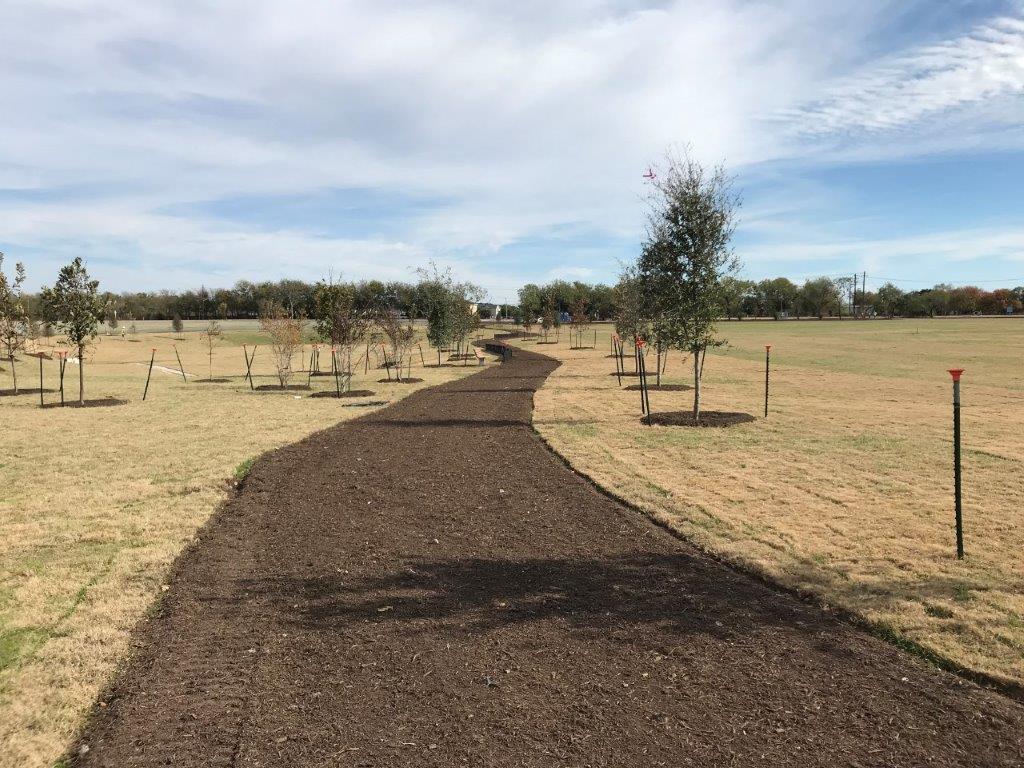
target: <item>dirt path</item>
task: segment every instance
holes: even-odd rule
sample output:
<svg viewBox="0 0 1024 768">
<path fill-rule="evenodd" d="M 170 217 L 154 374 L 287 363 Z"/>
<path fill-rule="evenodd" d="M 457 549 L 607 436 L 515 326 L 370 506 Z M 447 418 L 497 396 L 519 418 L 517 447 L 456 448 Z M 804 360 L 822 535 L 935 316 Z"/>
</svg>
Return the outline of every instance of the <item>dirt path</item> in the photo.
<svg viewBox="0 0 1024 768">
<path fill-rule="evenodd" d="M 533 394 L 556 364 L 546 358 L 518 352 L 512 362 L 437 388 L 269 455 L 257 463 L 242 491 L 204 529 L 200 542 L 180 560 L 162 612 L 141 631 L 137 656 L 87 727 L 81 766 L 729 766 L 898 766 L 935 765 L 1020 766 L 1024 761 L 1024 707 L 944 673 L 709 560 L 594 490 L 545 448 L 529 427 Z"/>
</svg>

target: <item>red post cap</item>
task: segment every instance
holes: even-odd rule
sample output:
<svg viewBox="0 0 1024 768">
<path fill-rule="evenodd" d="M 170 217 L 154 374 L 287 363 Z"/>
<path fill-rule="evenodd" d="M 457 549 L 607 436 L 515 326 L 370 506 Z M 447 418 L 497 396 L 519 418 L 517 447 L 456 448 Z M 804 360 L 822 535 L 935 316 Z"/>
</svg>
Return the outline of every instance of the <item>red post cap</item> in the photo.
<svg viewBox="0 0 1024 768">
<path fill-rule="evenodd" d="M 948 371 L 951 376 L 953 381 L 960 381 L 961 376 L 964 372 L 964 369 L 949 369 Z"/>
<path fill-rule="evenodd" d="M 151 348 L 152 353 L 153 352 L 157 351 L 157 349 L 155 348 Z"/>
<path fill-rule="evenodd" d="M 766 350 L 770 350 L 771 349 L 773 345 L 771 344 L 765 344 L 765 348 Z"/>
<path fill-rule="evenodd" d="M 636 342 L 636 346 L 639 347 L 644 347 L 646 342 L 642 338 L 638 338 Z"/>
</svg>

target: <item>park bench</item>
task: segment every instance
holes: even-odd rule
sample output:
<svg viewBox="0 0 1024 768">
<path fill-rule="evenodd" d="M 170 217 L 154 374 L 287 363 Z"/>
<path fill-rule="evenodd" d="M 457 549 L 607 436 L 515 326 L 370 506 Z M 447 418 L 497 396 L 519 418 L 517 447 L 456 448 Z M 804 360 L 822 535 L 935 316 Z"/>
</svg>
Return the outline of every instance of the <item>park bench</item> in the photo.
<svg viewBox="0 0 1024 768">
<path fill-rule="evenodd" d="M 474 347 L 474 352 L 479 365 L 482 366 L 485 362 L 485 355 L 483 351 L 478 347 Z"/>
</svg>

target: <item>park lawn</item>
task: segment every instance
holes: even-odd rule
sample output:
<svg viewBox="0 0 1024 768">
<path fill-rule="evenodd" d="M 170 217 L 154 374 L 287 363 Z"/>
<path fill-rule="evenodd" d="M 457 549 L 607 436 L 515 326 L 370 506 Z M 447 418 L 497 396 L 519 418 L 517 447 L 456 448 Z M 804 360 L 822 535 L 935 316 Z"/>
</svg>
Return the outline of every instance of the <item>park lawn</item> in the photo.
<svg viewBox="0 0 1024 768">
<path fill-rule="evenodd" d="M 377 396 L 352 399 L 309 399 L 302 393 L 253 393 L 244 379 L 243 349 L 236 342 L 261 341 L 253 327 L 225 322 L 226 340 L 214 349 L 213 376 L 231 379 L 228 383 L 206 384 L 155 369 L 146 402 L 142 398 L 151 346 L 157 348 L 156 365 L 178 369 L 172 344 L 180 351 L 186 371 L 207 377 L 207 353 L 198 333 L 173 334 L 166 328 L 136 335 L 101 337 L 85 368 L 86 397 L 129 399 L 128 405 L 104 408 L 40 410 L 38 394 L 0 397 L 0 416 L 4 445 L 0 460 L 0 516 L 4 526 L 0 557 L 0 767 L 51 766 L 63 753 L 93 701 L 127 651 L 132 628 L 152 606 L 172 562 L 230 491 L 234 475 L 257 455 L 378 407 L 354 405 L 394 400 L 420 388 L 474 372 L 477 367 L 422 367 L 417 353 L 412 375 L 426 380 L 417 384 L 377 384 L 386 371 L 358 366 L 352 389 L 373 389 Z M 255 359 L 255 384 L 276 383 L 269 356 L 262 346 Z M 24 357 L 17 365 L 21 387 L 38 387 L 38 361 Z M 66 378 L 66 397 L 77 398 L 77 367 L 69 363 Z M 57 362 L 45 361 L 45 387 L 56 387 Z M 2 361 L 0 388 L 10 388 L 9 363 Z M 333 378 L 312 378 L 315 389 L 333 389 Z M 47 402 L 59 401 L 59 394 L 45 394 Z M 307 376 L 296 374 L 295 382 L 305 384 Z M 327 353 L 320 364 L 329 369 Z"/>
<path fill-rule="evenodd" d="M 701 547 L 786 586 L 816 594 L 823 602 L 855 612 L 892 638 L 919 645 L 919 650 L 1009 683 L 1024 683 L 1024 408 L 1024 321 L 1017 319 L 964 319 L 721 323 L 720 331 L 731 346 L 707 355 L 703 408 L 750 413 L 757 420 L 723 429 L 647 426 L 640 421 L 639 393 L 620 390 L 608 352 L 610 326 L 599 326 L 597 350 L 569 350 L 565 332 L 556 345 L 520 344 L 565 361 L 537 395 L 534 422 L 539 433 L 582 474 L 643 509 Z M 950 367 L 963 367 L 963 421 L 966 560 L 954 559 Z M 691 409 L 693 392 L 650 392 L 653 413 Z M 669 356 L 666 382 L 692 384 L 691 364 L 674 351 Z M 771 417 L 763 419 L 765 343 L 773 343 Z"/>
</svg>

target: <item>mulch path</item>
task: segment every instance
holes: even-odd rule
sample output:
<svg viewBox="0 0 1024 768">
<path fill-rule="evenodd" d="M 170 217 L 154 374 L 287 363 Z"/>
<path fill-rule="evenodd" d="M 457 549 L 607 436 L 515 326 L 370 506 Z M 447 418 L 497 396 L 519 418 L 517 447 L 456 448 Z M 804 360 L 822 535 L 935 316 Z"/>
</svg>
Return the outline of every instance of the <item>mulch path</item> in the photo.
<svg viewBox="0 0 1024 768">
<path fill-rule="evenodd" d="M 814 608 L 703 555 L 595 489 L 548 450 L 530 427 L 532 395 L 557 363 L 519 349 L 511 362 L 418 394 L 264 456 L 177 563 L 160 608 L 137 630 L 136 654 L 94 711 L 81 742 L 90 749 L 73 761 L 78 766 L 617 766 L 1020 766 L 1024 757 L 1024 706 L 934 668 Z"/>
</svg>

